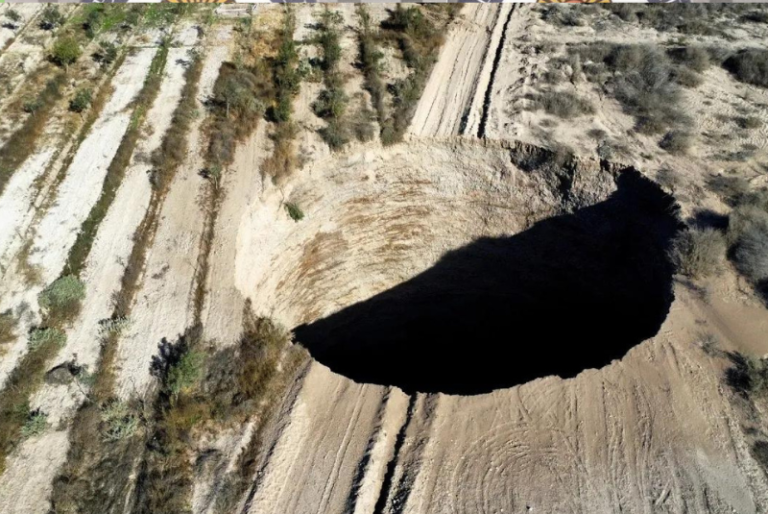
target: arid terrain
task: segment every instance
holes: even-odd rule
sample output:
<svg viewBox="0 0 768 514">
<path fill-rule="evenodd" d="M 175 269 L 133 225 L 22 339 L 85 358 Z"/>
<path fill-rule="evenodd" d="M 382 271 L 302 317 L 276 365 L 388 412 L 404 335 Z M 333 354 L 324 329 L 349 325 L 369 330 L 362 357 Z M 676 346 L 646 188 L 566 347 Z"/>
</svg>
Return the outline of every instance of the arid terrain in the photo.
<svg viewBox="0 0 768 514">
<path fill-rule="evenodd" d="M 376 514 L 768 512 L 768 147 L 768 10 L 758 5 L 580 6 L 494 4 L 236 5 L 0 4 L 0 457 L 0 514 L 316 513 Z"/>
</svg>

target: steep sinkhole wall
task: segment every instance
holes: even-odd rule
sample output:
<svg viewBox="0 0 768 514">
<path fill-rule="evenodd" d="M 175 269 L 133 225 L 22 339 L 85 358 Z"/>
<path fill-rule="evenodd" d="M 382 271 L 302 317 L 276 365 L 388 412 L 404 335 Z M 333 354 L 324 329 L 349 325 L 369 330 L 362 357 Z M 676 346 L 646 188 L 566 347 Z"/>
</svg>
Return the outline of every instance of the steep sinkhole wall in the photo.
<svg viewBox="0 0 768 514">
<path fill-rule="evenodd" d="M 573 376 L 585 368 L 601 367 L 657 332 L 672 302 L 672 270 L 665 255 L 678 224 L 673 200 L 636 171 L 593 162 L 558 162 L 558 157 L 544 150 L 521 144 L 454 140 L 417 142 L 333 158 L 305 170 L 293 189 L 276 190 L 255 203 L 241 226 L 237 273 L 240 290 L 251 298 L 255 309 L 293 327 L 296 338 L 322 363 L 356 381 L 398 386 L 407 391 L 477 394 L 549 375 Z M 300 223 L 290 220 L 280 205 L 285 199 L 297 203 L 307 215 Z"/>
</svg>

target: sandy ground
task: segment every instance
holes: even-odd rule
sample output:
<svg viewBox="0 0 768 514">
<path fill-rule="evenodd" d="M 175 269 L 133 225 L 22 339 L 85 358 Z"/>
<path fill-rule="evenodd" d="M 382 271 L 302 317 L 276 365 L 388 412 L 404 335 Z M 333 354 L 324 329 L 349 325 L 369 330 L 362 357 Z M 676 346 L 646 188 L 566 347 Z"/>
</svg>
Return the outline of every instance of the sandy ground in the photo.
<svg viewBox="0 0 768 514">
<path fill-rule="evenodd" d="M 768 354 L 768 313 L 730 270 L 708 285 L 709 302 L 677 283 L 672 309 L 658 333 L 601 369 L 590 369 L 567 381 L 554 376 L 481 395 L 407 394 L 394 387 L 356 383 L 313 361 L 291 389 L 269 433 L 258 472 L 238 512 L 386 514 L 556 512 L 767 512 L 768 480 L 750 454 L 740 414 L 721 381 L 726 362 L 702 351 L 702 334 L 712 334 L 724 349 Z M 310 110 L 321 86 L 304 83 L 296 103 L 296 119 L 303 128 L 298 145 L 308 164 L 279 186 L 261 178 L 260 162 L 271 150 L 266 122 L 240 146 L 223 182 L 224 196 L 216 223 L 202 319 L 206 337 L 226 346 L 237 340 L 245 302 L 289 327 L 320 318 L 401 283 L 433 265 L 445 252 L 484 236 L 512 235 L 563 209 L 560 189 L 537 174 L 520 171 L 510 160 L 514 139 L 540 146 L 554 141 L 571 145 L 584 160 L 583 194 L 602 199 L 616 187 L 599 169 L 586 130 L 597 127 L 618 138 L 633 124 L 616 103 L 580 83 L 577 90 L 599 106 L 594 116 L 541 129 L 542 113 L 518 109 L 525 93 L 536 92 L 549 56 L 532 51 L 532 45 L 560 38 L 561 43 L 594 40 L 659 39 L 655 31 L 609 25 L 554 31 L 525 6 L 469 4 L 452 24 L 404 143 L 384 149 L 374 142 L 331 154 L 314 130 L 323 125 Z M 206 184 L 200 176 L 204 138 L 201 115 L 193 125 L 187 158 L 165 200 L 130 325 L 119 344 L 119 393 L 122 398 L 144 394 L 151 382 L 148 365 L 162 338 L 173 339 L 192 324 L 197 257 L 206 214 L 200 207 Z M 148 203 L 147 167 L 139 157 L 159 145 L 182 87 L 182 65 L 172 56 L 159 97 L 148 116 L 154 130 L 144 135 L 114 205 L 100 228 L 84 274 L 88 295 L 58 362 L 73 358 L 92 367 L 97 353 L 98 321 L 108 315 L 135 229 Z M 118 127 L 124 126 L 131 87 L 125 75 L 139 76 L 154 49 L 145 49 L 127 60 L 115 79 L 117 91 L 72 163 L 49 210 L 35 229 L 34 259 L 48 282 L 57 276 L 77 228 L 95 199 Z M 50 430 L 20 446 L 0 480 L 0 513 L 45 513 L 51 478 L 67 453 L 66 430 Z M 699 90 L 686 92 L 685 101 L 703 132 L 724 131 L 711 112 L 732 115 L 751 102 L 766 102 L 765 91 L 734 84 L 722 70 L 711 68 Z M 201 455 L 215 450 L 223 457 L 215 469 L 199 469 L 192 500 L 194 513 L 213 512 L 212 494 L 220 476 L 233 468 L 258 419 L 194 444 Z M 661 165 L 674 166 L 693 185 L 696 169 L 717 170 L 711 144 L 699 144 L 689 159 L 672 158 L 660 151 L 653 139 L 630 138 L 631 160 L 652 177 Z M 24 196 L 48 157 L 41 149 L 17 172 L 0 201 L 0 211 L 25 232 L 35 198 Z M 198 99 L 202 113 L 222 61 L 230 57 L 229 32 L 224 28 L 207 43 Z M 77 390 L 47 386 L 32 400 L 58 421 L 80 400 Z M 38 289 L 25 287 L 13 269 L 3 271 L 3 307 L 33 300 Z M 342 38 L 348 93 L 360 88 L 360 75 L 352 66 L 356 46 L 351 29 Z M 318 7 L 297 8 L 297 39 L 311 35 Z M 766 148 L 767 129 L 735 136 L 727 145 Z M 713 197 L 695 198 L 687 188 L 680 197 L 686 214 L 698 203 L 724 210 Z M 0 363 L 4 377 L 24 350 L 22 340 Z M 285 211 L 285 202 L 297 202 L 306 218 L 295 223 Z M 191 46 L 197 30 L 191 24 L 180 30 L 176 40 Z M 16 230 L 1 227 L 0 242 L 21 240 Z M 348 25 L 356 24 L 353 6 L 339 6 Z M 743 41 L 759 41 L 755 30 L 739 30 Z M 389 63 L 387 77 L 403 73 L 401 64 Z M 371 6 L 375 19 L 386 16 L 383 6 Z M 173 56 L 183 57 L 185 48 L 173 48 Z"/>
<path fill-rule="evenodd" d="M 161 220 L 145 266 L 144 280 L 132 312 L 131 326 L 120 340 L 118 359 L 118 389 L 121 397 L 127 398 L 137 393 L 142 395 L 151 382 L 149 364 L 162 338 L 172 340 L 185 331 L 192 321 L 192 298 L 199 245 L 205 214 L 200 207 L 204 183 L 198 172 L 203 167 L 202 146 L 202 117 L 198 117 L 190 132 L 189 151 L 186 164 L 177 172 L 161 211 Z M 207 49 L 198 91 L 201 113 L 203 109 L 202 103 L 210 96 L 222 62 L 228 57 L 230 51 L 227 34 L 220 34 L 218 40 L 222 42 Z"/>
</svg>

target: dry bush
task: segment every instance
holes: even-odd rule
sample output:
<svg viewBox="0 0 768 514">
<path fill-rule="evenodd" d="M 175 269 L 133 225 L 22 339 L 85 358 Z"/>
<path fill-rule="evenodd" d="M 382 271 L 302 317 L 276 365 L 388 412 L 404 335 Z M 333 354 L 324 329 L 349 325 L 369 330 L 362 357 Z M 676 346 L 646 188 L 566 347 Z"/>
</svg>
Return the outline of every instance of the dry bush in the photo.
<svg viewBox="0 0 768 514">
<path fill-rule="evenodd" d="M 687 229 L 679 233 L 673 241 L 670 256 L 678 272 L 695 279 L 705 278 L 718 273 L 722 268 L 726 252 L 726 244 L 723 234 L 713 229 Z"/>
<path fill-rule="evenodd" d="M 739 81 L 758 86 L 768 88 L 768 50 L 753 48 L 742 50 L 728 58 L 724 61 L 723 66 L 736 77 Z"/>
<path fill-rule="evenodd" d="M 40 293 L 38 298 L 40 307 L 44 309 L 46 320 L 50 323 L 57 325 L 71 321 L 79 314 L 81 303 L 85 296 L 85 286 L 75 275 L 67 275 L 61 277 L 55 281 Z"/>
<path fill-rule="evenodd" d="M 757 287 L 759 292 L 765 293 L 765 288 L 768 284 L 768 212 L 759 207 L 752 205 L 741 205 L 732 212 L 729 220 L 728 239 L 731 244 L 731 258 L 739 272 Z"/>
<path fill-rule="evenodd" d="M 728 354 L 729 359 L 731 360 L 732 366 L 726 370 L 726 382 L 734 391 L 745 396 L 763 396 L 768 388 L 768 361 L 744 355 L 738 352 Z"/>
<path fill-rule="evenodd" d="M 536 95 L 533 99 L 535 105 L 544 109 L 547 113 L 558 117 L 567 119 L 595 113 L 595 109 L 592 103 L 568 91 L 549 91 L 540 95 Z"/>
<path fill-rule="evenodd" d="M 586 23 L 583 17 L 582 9 L 567 5 L 554 4 L 546 6 L 541 9 L 541 18 L 545 21 L 556 26 L 569 27 L 573 27 L 582 26 Z"/>
<path fill-rule="evenodd" d="M 15 333 L 18 323 L 17 317 L 13 315 L 12 311 L 9 310 L 0 314 L 0 345 L 13 341 L 16 337 Z"/>
<path fill-rule="evenodd" d="M 38 94 L 35 100 L 37 107 L 27 118 L 19 129 L 13 133 L 7 141 L 0 149 L 0 194 L 3 191 L 13 173 L 31 154 L 37 147 L 36 142 L 50 121 L 49 116 L 52 109 L 62 96 L 62 91 L 66 82 L 66 74 L 60 73 L 53 78 L 46 82 L 44 89 Z"/>
<path fill-rule="evenodd" d="M 710 190 L 714 192 L 727 204 L 733 206 L 737 205 L 749 191 L 749 185 L 747 181 L 740 176 L 734 175 L 729 176 L 725 175 L 711 175 L 706 180 L 706 184 Z"/>
<path fill-rule="evenodd" d="M 744 117 L 738 117 L 734 119 L 735 123 L 741 128 L 747 130 L 751 130 L 759 128 L 763 125 L 762 121 L 758 117 L 754 116 L 748 116 Z"/>
<path fill-rule="evenodd" d="M 686 46 L 668 49 L 667 53 L 676 63 L 684 65 L 696 72 L 700 73 L 707 70 L 711 64 L 709 51 L 701 46 Z"/>
<path fill-rule="evenodd" d="M 695 88 L 699 86 L 703 83 L 703 77 L 698 73 L 686 66 L 681 66 L 673 70 L 672 75 L 675 81 L 682 86 L 688 88 Z"/>
<path fill-rule="evenodd" d="M 673 154 L 687 154 L 691 147 L 693 142 L 692 136 L 686 131 L 673 130 L 667 133 L 659 143 L 659 146 L 666 151 Z"/>
</svg>

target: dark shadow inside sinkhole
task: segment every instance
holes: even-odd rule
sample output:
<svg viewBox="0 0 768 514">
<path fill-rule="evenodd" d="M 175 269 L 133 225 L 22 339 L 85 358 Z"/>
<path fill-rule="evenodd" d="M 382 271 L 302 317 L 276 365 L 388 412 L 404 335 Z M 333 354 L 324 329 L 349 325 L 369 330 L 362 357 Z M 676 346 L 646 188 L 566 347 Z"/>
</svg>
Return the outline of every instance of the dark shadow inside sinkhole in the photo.
<svg viewBox="0 0 768 514">
<path fill-rule="evenodd" d="M 617 190 L 604 201 L 572 213 L 545 219 L 512 237 L 480 239 L 444 255 L 433 267 L 390 289 L 319 320 L 294 328 L 295 340 L 306 347 L 317 361 L 358 382 L 397 386 L 407 392 L 440 392 L 450 394 L 479 394 L 549 376 L 572 377 L 587 368 L 599 368 L 624 355 L 630 348 L 657 333 L 673 301 L 673 270 L 666 255 L 679 224 L 675 200 L 634 170 L 626 170 L 617 177 Z"/>
</svg>

